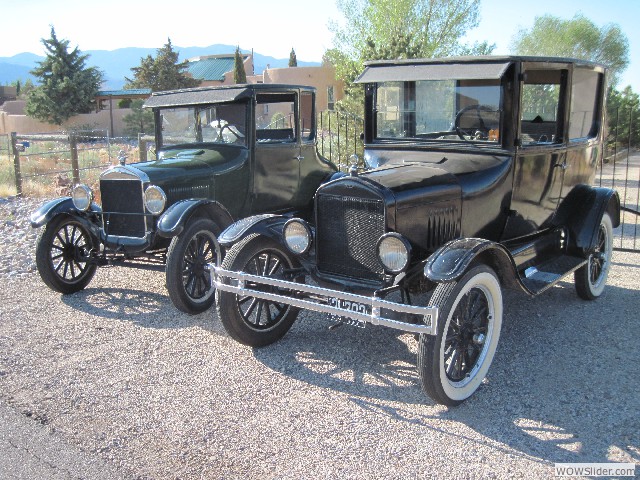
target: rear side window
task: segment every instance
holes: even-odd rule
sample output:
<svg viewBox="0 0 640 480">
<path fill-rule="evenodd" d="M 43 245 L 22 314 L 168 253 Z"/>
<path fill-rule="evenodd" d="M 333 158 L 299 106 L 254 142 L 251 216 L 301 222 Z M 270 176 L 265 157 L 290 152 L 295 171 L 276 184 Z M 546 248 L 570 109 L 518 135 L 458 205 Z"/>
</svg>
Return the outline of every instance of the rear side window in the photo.
<svg viewBox="0 0 640 480">
<path fill-rule="evenodd" d="M 599 104 L 598 100 L 601 93 L 602 74 L 591 70 L 576 68 L 573 73 L 573 85 L 571 97 L 570 117 L 569 126 L 569 140 L 575 140 L 596 137 L 598 130 Z"/>
</svg>

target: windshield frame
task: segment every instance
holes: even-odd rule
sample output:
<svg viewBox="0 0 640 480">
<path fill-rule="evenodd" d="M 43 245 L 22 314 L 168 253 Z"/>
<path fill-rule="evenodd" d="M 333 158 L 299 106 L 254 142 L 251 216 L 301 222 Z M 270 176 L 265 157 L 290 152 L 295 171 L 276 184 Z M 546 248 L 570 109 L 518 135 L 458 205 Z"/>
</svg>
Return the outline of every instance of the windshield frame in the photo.
<svg viewBox="0 0 640 480">
<path fill-rule="evenodd" d="M 373 142 L 378 144 L 401 143 L 429 143 L 450 144 L 471 143 L 475 145 L 502 148 L 505 119 L 504 103 L 505 95 L 504 77 L 467 80 L 461 79 L 386 81 L 373 83 L 373 97 L 369 107 L 372 124 L 371 132 Z M 430 120 L 432 124 L 431 130 L 426 125 Z M 455 128 L 457 114 L 458 126 L 463 128 Z"/>
<path fill-rule="evenodd" d="M 249 109 L 250 103 L 246 101 L 237 101 L 235 102 L 213 103 L 198 105 L 180 105 L 156 108 L 154 110 L 158 148 L 171 148 L 179 146 L 194 146 L 208 144 L 230 145 L 248 148 L 249 136 Z M 171 120 L 177 121 L 176 131 L 170 133 L 167 129 L 167 123 Z"/>
</svg>

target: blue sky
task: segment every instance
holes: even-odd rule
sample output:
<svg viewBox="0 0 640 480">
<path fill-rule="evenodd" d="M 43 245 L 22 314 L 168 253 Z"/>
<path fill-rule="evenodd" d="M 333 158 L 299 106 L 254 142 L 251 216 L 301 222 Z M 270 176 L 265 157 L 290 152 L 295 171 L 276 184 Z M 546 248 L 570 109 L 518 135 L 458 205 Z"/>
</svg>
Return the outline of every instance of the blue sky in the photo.
<svg viewBox="0 0 640 480">
<path fill-rule="evenodd" d="M 184 47 L 209 45 L 218 43 L 236 45 L 279 58 L 286 58 L 293 47 L 299 60 L 320 61 L 324 51 L 332 46 L 332 36 L 327 26 L 330 19 L 340 20 L 341 16 L 333 0 L 321 2 L 293 0 L 246 0 L 237 3 L 227 0 L 192 0 L 185 2 L 162 0 L 111 0 L 107 3 L 88 0 L 22 0 L 3 3 L 0 33 L 0 56 L 10 56 L 24 52 L 44 54 L 40 39 L 48 37 L 50 25 L 54 25 L 59 38 L 65 38 L 82 50 L 110 50 L 130 46 L 159 48 L 170 38 L 173 44 Z M 508 54 L 512 35 L 521 27 L 530 28 L 535 17 L 548 13 L 564 18 L 571 18 L 580 11 L 600 27 L 609 23 L 618 23 L 629 39 L 631 64 L 623 75 L 621 85 L 631 84 L 635 92 L 640 92 L 640 29 L 637 25 L 640 18 L 640 0 L 613 0 L 608 2 L 589 0 L 481 0 L 481 24 L 467 35 L 468 41 L 485 40 L 496 44 L 495 54 Z"/>
</svg>

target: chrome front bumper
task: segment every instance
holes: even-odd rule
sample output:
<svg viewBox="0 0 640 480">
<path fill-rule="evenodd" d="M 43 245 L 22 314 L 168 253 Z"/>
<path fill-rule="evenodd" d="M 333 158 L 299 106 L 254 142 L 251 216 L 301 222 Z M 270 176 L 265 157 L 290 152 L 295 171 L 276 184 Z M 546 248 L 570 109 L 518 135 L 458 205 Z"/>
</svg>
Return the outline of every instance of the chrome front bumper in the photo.
<svg viewBox="0 0 640 480">
<path fill-rule="evenodd" d="M 221 291 L 249 296 L 261 299 L 285 304 L 304 309 L 353 319 L 375 325 L 381 325 L 407 332 L 437 335 L 437 328 L 438 308 L 431 306 L 422 307 L 403 304 L 389 301 L 376 297 L 370 297 L 332 290 L 320 287 L 226 270 L 214 265 L 209 265 L 213 274 L 214 287 Z M 384 309 L 398 314 L 413 315 L 421 317 L 423 323 L 412 323 L 384 317 L 382 313 Z M 367 305 L 370 310 L 370 314 L 352 310 L 345 306 L 331 305 L 327 303 L 330 298 L 338 299 L 350 304 Z M 272 287 L 289 290 L 289 292 L 273 291 L 260 291 L 256 287 Z M 249 288 L 246 283 L 252 284 Z"/>
</svg>

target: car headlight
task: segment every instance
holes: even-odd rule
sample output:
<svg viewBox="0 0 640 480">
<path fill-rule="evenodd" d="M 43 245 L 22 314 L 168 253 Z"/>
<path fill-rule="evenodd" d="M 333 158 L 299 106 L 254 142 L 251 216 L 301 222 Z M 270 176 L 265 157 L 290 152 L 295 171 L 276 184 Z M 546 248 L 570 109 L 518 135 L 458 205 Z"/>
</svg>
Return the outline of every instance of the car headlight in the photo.
<svg viewBox="0 0 640 480">
<path fill-rule="evenodd" d="M 288 248 L 294 253 L 299 255 L 307 252 L 310 248 L 312 235 L 310 230 L 306 223 L 298 219 L 291 219 L 284 225 L 284 238 Z"/>
<path fill-rule="evenodd" d="M 410 257 L 411 249 L 409 242 L 403 237 L 396 233 L 389 233 L 382 236 L 378 242 L 377 247 L 377 251 L 379 260 L 385 269 L 390 273 L 396 274 L 402 272 L 408 265 Z"/>
<path fill-rule="evenodd" d="M 78 184 L 73 188 L 72 193 L 72 200 L 74 205 L 77 210 L 84 211 L 88 210 L 93 200 L 93 194 L 91 190 L 88 186 L 82 184 Z"/>
<path fill-rule="evenodd" d="M 145 206 L 149 212 L 155 215 L 160 214 L 164 210 L 166 203 L 166 195 L 162 189 L 157 186 L 151 185 L 145 190 L 144 197 Z"/>
</svg>

